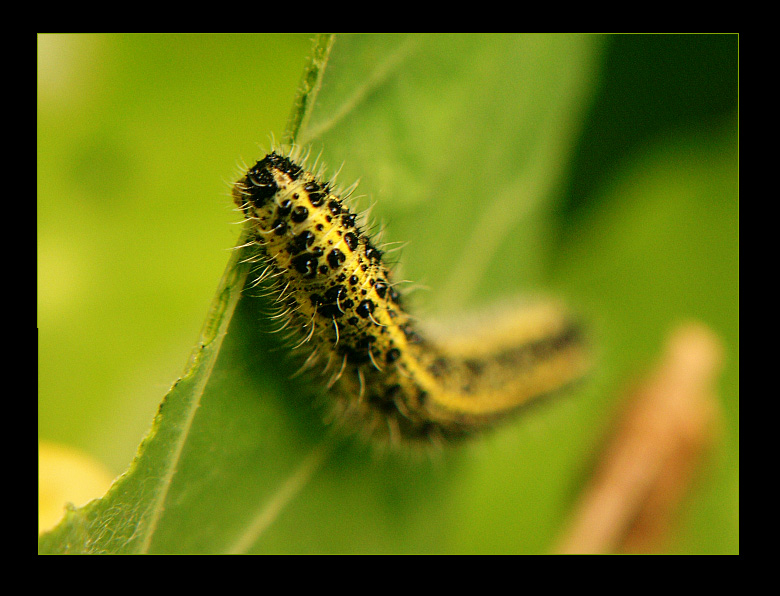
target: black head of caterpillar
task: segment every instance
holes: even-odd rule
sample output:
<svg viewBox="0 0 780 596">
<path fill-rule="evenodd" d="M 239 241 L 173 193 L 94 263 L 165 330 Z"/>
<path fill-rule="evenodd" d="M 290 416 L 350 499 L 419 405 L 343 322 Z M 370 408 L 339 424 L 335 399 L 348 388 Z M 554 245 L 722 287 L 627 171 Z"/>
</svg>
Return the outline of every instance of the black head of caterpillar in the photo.
<svg viewBox="0 0 780 596">
<path fill-rule="evenodd" d="M 234 186 L 233 195 L 251 230 L 251 241 L 257 245 L 261 263 L 261 278 L 269 284 L 285 324 L 297 346 L 311 349 L 307 364 L 324 361 L 333 403 L 332 418 L 365 435 L 400 442 L 436 443 L 469 435 L 488 426 L 537 397 L 548 395 L 579 379 L 588 367 L 579 329 L 557 305 L 545 304 L 503 317 L 492 331 L 487 322 L 471 337 L 436 342 L 423 338 L 402 306 L 402 300 L 383 261 L 383 255 L 334 188 L 334 184 L 306 170 L 292 155 L 274 151 L 252 166 Z"/>
</svg>

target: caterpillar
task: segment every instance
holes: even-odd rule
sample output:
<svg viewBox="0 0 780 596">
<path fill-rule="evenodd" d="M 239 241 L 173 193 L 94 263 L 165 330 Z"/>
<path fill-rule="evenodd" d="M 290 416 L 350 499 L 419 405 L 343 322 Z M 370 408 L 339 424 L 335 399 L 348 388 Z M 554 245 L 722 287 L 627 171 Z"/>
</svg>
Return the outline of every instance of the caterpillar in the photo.
<svg viewBox="0 0 780 596">
<path fill-rule="evenodd" d="M 277 315 L 299 349 L 305 346 L 310 352 L 304 367 L 323 362 L 332 406 L 330 420 L 336 420 L 364 435 L 393 443 L 442 443 L 466 437 L 494 425 L 525 405 L 573 384 L 585 374 L 589 363 L 581 326 L 556 304 L 543 303 L 476 323 L 468 335 L 435 337 L 426 334 L 405 310 L 404 300 L 384 262 L 384 255 L 346 200 L 354 188 L 343 191 L 331 181 L 306 169 L 298 151 L 273 150 L 249 169 L 233 188 L 233 197 L 249 229 L 248 243 L 255 246 L 261 269 L 258 281 L 266 284 L 278 308 Z"/>
</svg>

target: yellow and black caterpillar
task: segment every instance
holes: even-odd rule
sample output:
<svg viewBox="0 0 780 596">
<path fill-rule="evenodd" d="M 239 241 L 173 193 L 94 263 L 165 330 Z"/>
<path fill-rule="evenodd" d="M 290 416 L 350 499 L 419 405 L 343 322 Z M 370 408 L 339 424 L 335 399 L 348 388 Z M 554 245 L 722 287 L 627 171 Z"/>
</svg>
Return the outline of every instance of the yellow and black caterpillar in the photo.
<svg viewBox="0 0 780 596">
<path fill-rule="evenodd" d="M 462 437 L 491 425 L 536 398 L 552 394 L 580 379 L 589 367 L 580 327 L 556 304 L 541 304 L 479 324 L 470 336 L 435 341 L 419 331 L 403 308 L 403 301 L 383 261 L 383 254 L 364 230 L 356 214 L 347 207 L 330 180 L 324 182 L 300 165 L 294 155 L 274 151 L 252 166 L 234 186 L 233 196 L 251 228 L 250 242 L 257 245 L 262 268 L 261 279 L 269 283 L 279 309 L 278 314 L 299 345 L 312 349 L 307 364 L 325 360 L 325 370 L 331 373 L 329 385 L 334 404 L 334 418 L 360 430 L 363 434 L 396 442 L 438 442 Z"/>
</svg>

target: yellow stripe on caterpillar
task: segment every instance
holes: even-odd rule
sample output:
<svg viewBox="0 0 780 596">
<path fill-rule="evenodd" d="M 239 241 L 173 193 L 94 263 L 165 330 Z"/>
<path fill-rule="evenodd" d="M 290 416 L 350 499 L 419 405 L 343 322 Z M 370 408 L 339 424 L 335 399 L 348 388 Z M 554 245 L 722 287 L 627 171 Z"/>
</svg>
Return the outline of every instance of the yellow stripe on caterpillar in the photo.
<svg viewBox="0 0 780 596">
<path fill-rule="evenodd" d="M 579 326 L 559 306 L 547 303 L 509 312 L 500 319 L 482 323 L 470 333 L 455 337 L 430 338 L 415 327 L 384 263 L 382 252 L 365 230 L 365 224 L 349 207 L 334 184 L 305 169 L 295 154 L 275 150 L 256 163 L 234 186 L 233 197 L 245 217 L 262 266 L 262 276 L 276 299 L 283 325 L 299 348 L 311 349 L 306 366 L 324 361 L 333 403 L 332 418 L 366 436 L 395 441 L 438 443 L 465 436 L 490 426 L 534 399 L 557 392 L 581 378 L 589 366 Z"/>
</svg>

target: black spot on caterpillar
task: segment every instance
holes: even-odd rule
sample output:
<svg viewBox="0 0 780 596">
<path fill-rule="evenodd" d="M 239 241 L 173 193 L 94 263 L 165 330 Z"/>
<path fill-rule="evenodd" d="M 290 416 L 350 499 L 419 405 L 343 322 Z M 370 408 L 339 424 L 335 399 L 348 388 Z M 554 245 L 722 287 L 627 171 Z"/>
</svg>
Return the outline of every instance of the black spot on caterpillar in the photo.
<svg viewBox="0 0 780 596">
<path fill-rule="evenodd" d="M 311 350 L 305 366 L 324 361 L 333 404 L 332 418 L 368 436 L 398 442 L 436 443 L 461 438 L 489 427 L 537 398 L 552 394 L 580 379 L 588 368 L 588 356 L 584 348 L 580 326 L 555 304 L 545 303 L 477 322 L 467 335 L 435 339 L 418 328 L 404 309 L 402 298 L 383 259 L 383 253 L 350 210 L 335 185 L 306 170 L 295 155 L 274 150 L 252 166 L 234 186 L 233 195 L 248 224 L 262 270 L 259 280 L 267 283 L 278 307 L 278 316 L 298 347 Z"/>
</svg>

